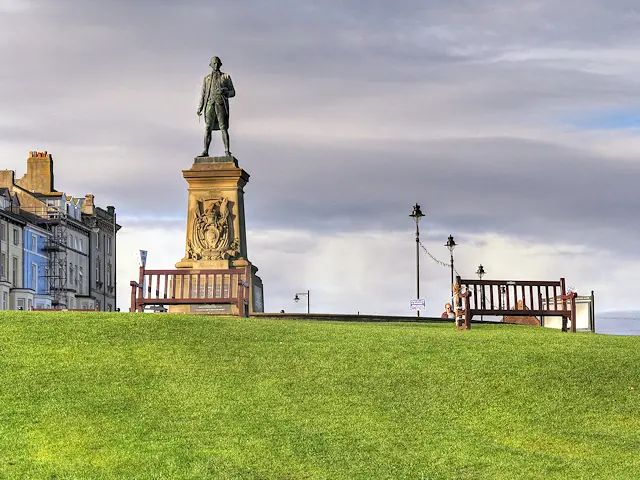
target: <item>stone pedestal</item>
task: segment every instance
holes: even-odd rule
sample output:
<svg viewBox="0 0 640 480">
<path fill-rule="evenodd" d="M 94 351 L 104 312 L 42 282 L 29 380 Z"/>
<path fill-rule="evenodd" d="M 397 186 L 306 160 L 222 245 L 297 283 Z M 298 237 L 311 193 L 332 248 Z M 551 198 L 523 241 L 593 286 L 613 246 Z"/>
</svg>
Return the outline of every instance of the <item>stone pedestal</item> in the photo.
<svg viewBox="0 0 640 480">
<path fill-rule="evenodd" d="M 239 167 L 237 159 L 231 156 L 221 157 L 196 157 L 190 170 L 183 170 L 183 175 L 189 186 L 186 231 L 185 256 L 175 266 L 179 269 L 191 269 L 196 270 L 242 268 L 250 265 L 251 277 L 248 281 L 249 285 L 250 313 L 263 311 L 263 294 L 262 281 L 256 274 L 258 269 L 249 262 L 247 254 L 244 202 L 244 187 L 249 179 L 249 174 Z M 175 307 L 169 311 L 191 311 L 190 306 L 179 308 Z"/>
</svg>

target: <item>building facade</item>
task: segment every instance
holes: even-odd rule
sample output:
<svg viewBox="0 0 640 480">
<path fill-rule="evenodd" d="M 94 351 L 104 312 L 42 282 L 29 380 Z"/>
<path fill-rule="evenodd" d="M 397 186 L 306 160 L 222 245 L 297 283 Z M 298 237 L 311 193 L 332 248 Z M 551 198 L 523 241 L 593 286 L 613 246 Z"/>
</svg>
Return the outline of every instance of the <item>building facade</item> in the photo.
<svg viewBox="0 0 640 480">
<path fill-rule="evenodd" d="M 117 307 L 116 302 L 116 235 L 120 227 L 116 221 L 115 207 L 109 205 L 106 210 L 94 206 L 94 195 L 86 195 L 83 204 L 83 221 L 92 228 L 91 238 L 90 275 L 90 281 L 91 297 L 95 299 L 97 309 L 105 311 L 115 311 Z"/>
<path fill-rule="evenodd" d="M 68 240 L 67 247 L 67 264 L 66 291 L 68 292 L 67 303 L 70 308 L 93 309 L 98 309 L 95 299 L 91 299 L 90 290 L 87 279 L 87 274 L 90 267 L 90 239 L 91 229 L 78 220 L 70 218 L 67 221 L 67 236 Z"/>
<path fill-rule="evenodd" d="M 50 242 L 51 235 L 48 231 L 33 224 L 27 223 L 24 228 L 23 247 L 23 288 L 33 291 L 33 306 L 36 308 L 51 308 L 52 299 L 49 293 L 47 280 L 49 263 L 46 247 Z"/>
<path fill-rule="evenodd" d="M 33 291 L 28 291 L 23 288 L 23 232 L 27 222 L 11 211 L 1 210 L 0 215 L 0 309 L 5 310 L 22 308 L 26 309 L 33 301 Z"/>
<path fill-rule="evenodd" d="M 56 308 L 115 311 L 117 307 L 115 289 L 116 284 L 115 255 L 116 234 L 121 227 L 116 223 L 115 208 L 110 206 L 105 210 L 94 205 L 94 195 L 88 194 L 83 197 L 74 197 L 55 190 L 53 179 L 53 158 L 46 152 L 31 152 L 27 162 L 27 171 L 22 178 L 16 180 L 14 170 L 0 170 L 0 223 L 8 240 L 1 240 L 0 248 L 1 260 L 6 262 L 6 279 L 0 275 L 0 309 L 4 305 L 2 301 L 4 290 L 8 292 L 7 309 L 34 308 Z"/>
</svg>

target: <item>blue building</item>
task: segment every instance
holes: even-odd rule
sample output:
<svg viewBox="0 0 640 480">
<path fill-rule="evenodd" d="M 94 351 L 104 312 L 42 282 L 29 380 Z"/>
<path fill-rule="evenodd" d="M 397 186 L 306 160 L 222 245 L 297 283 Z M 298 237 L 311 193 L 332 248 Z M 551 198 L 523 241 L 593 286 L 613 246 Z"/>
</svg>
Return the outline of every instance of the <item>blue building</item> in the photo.
<svg viewBox="0 0 640 480">
<path fill-rule="evenodd" d="M 34 292 L 33 304 L 35 308 L 51 308 L 51 298 L 49 294 L 49 261 L 45 247 L 50 240 L 51 233 L 32 224 L 27 224 L 24 228 L 24 234 L 23 247 L 24 245 L 23 262 L 24 267 L 23 276 L 23 288 L 35 291 Z"/>
</svg>

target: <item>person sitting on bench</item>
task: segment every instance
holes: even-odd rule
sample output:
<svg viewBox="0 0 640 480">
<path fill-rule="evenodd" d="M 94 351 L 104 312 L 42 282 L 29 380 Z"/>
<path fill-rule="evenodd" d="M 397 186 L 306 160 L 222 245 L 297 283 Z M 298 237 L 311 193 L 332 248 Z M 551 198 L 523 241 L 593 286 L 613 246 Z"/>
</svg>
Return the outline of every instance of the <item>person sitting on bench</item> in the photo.
<svg viewBox="0 0 640 480">
<path fill-rule="evenodd" d="M 441 318 L 448 318 L 453 319 L 455 318 L 455 314 L 452 310 L 451 304 L 450 303 L 446 303 L 444 312 L 441 314 Z"/>
</svg>

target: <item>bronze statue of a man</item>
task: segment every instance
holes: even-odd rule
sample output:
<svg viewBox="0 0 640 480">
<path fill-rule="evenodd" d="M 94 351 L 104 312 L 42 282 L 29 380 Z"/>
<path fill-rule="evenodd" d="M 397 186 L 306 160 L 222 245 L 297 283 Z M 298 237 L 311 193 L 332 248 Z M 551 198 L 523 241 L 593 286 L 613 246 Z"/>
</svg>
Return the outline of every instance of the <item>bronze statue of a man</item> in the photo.
<svg viewBox="0 0 640 480">
<path fill-rule="evenodd" d="M 201 97 L 196 115 L 200 117 L 204 107 L 205 127 L 204 150 L 198 157 L 205 157 L 209 155 L 208 153 L 213 130 L 220 130 L 222 135 L 226 155 L 230 157 L 229 138 L 228 130 L 229 126 L 229 103 L 228 98 L 235 96 L 235 92 L 231 77 L 227 74 L 220 71 L 222 63 L 218 56 L 213 56 L 210 62 L 213 71 L 204 77 L 201 92 Z"/>
</svg>

